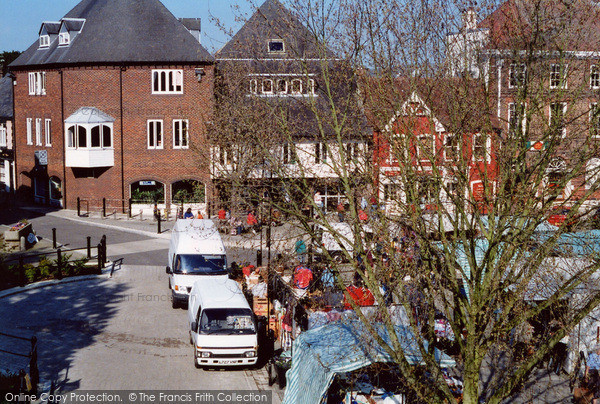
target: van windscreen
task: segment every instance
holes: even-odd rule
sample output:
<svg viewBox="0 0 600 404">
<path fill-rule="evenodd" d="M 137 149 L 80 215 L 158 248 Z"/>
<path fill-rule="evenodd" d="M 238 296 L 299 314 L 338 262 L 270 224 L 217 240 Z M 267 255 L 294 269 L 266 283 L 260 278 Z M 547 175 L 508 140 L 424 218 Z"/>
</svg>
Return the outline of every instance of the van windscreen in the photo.
<svg viewBox="0 0 600 404">
<path fill-rule="evenodd" d="M 215 255 L 204 255 L 182 254 L 176 256 L 174 268 L 175 273 L 187 274 L 210 275 L 216 275 L 227 274 L 226 260 L 225 256 Z"/>
<path fill-rule="evenodd" d="M 199 334 L 219 334 L 223 335 L 246 334 L 255 334 L 256 330 L 254 325 L 252 313 L 251 309 L 235 308 L 216 308 L 212 309 L 207 309 L 203 311 L 199 326 Z"/>
</svg>

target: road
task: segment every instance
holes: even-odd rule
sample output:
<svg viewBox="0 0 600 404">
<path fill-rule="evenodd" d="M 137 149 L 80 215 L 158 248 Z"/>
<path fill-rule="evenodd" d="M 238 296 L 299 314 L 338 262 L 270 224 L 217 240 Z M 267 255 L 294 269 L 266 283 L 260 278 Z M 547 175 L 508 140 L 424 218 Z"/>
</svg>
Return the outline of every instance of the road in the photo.
<svg viewBox="0 0 600 404">
<path fill-rule="evenodd" d="M 57 241 L 68 248 L 83 247 L 87 236 L 91 236 L 93 244 L 97 244 L 103 234 L 107 236 L 109 258 L 124 258 L 123 267 L 110 279 L 95 279 L 30 290 L 0 299 L 0 330 L 27 337 L 37 335 L 39 342 L 39 361 L 42 380 L 58 382 L 63 391 L 94 389 L 192 389 L 196 390 L 217 389 L 267 389 L 264 369 L 210 370 L 195 370 L 186 324 L 186 313 L 184 309 L 172 310 L 167 278 L 164 270 L 169 240 L 112 229 L 102 228 L 52 216 L 30 215 L 28 219 L 39 236 L 51 240 L 53 227 L 57 229 Z M 228 251 L 229 261 L 251 256 L 255 252 L 235 248 Z M 11 344 L 5 339 L 0 339 L 0 345 Z M 274 402 L 280 402 L 276 394 Z"/>
</svg>

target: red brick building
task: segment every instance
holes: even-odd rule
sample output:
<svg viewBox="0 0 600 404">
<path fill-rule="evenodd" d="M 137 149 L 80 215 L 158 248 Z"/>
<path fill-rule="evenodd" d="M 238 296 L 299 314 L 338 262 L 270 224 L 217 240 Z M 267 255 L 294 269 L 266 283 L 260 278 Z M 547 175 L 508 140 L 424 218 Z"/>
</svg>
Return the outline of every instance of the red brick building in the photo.
<svg viewBox="0 0 600 404">
<path fill-rule="evenodd" d="M 178 20 L 157 0 L 83 0 L 59 21 L 42 23 L 37 41 L 9 66 L 16 77 L 15 96 L 15 160 L 18 192 L 31 197 L 37 202 L 74 209 L 77 197 L 96 203 L 105 197 L 113 207 L 125 206 L 129 198 L 145 199 L 152 198 L 169 204 L 177 192 L 187 192 L 206 199 L 211 193 L 209 169 L 205 153 L 207 124 L 212 115 L 214 60 L 198 41 L 199 20 L 190 19 Z"/>
</svg>

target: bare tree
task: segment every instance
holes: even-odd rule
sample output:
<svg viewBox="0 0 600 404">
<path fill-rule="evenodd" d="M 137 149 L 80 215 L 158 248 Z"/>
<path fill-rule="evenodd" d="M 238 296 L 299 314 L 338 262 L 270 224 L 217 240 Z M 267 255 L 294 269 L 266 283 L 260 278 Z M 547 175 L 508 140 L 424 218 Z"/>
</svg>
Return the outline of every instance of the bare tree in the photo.
<svg viewBox="0 0 600 404">
<path fill-rule="evenodd" d="M 478 11 L 491 15 L 479 26 L 466 5 L 430 0 L 417 2 L 296 0 L 290 6 L 292 19 L 270 25 L 268 13 L 262 19 L 269 38 L 281 38 L 286 50 L 267 59 L 255 49 L 247 49 L 247 58 L 221 55 L 212 158 L 215 177 L 225 185 L 221 190 L 245 197 L 234 202 L 250 205 L 260 202 L 285 213 L 312 240 L 327 232 L 343 251 L 345 264 L 323 250 L 323 260 L 337 276 L 337 283 L 363 323 L 399 367 L 402 379 L 423 402 L 447 402 L 455 399 L 434 356 L 437 348 L 448 348 L 436 340 L 435 319 L 443 315 L 456 338 L 452 350 L 461 370 L 464 403 L 499 402 L 519 392 L 536 365 L 549 356 L 560 341 L 598 305 L 596 240 L 572 236 L 572 226 L 596 209 L 598 192 L 598 112 L 593 85 L 600 86 L 600 73 L 594 69 L 594 53 L 575 54 L 597 40 L 589 34 L 598 12 L 591 2 L 510 1 L 505 3 L 486 2 Z M 415 313 L 415 295 L 420 296 L 419 315 L 407 317 L 423 359 L 423 367 L 409 365 L 381 284 L 392 290 L 393 300 L 409 313 Z M 379 327 L 364 316 L 345 288 L 348 273 L 356 273 L 373 294 L 390 339 L 386 342 Z M 336 190 L 330 200 L 345 204 L 345 221 L 352 230 L 350 235 L 337 230 L 331 210 L 323 209 L 314 192 L 328 182 Z M 539 324 L 551 318 L 553 326 L 540 329 L 530 352 L 519 341 L 519 328 L 528 323 Z M 472 44 L 447 55 L 447 32 L 479 32 Z M 563 221 L 548 231 L 542 231 L 557 209 L 568 210 Z M 374 240 L 365 240 L 365 212 Z M 307 28 L 293 41 L 288 32 L 297 32 L 299 22 Z M 457 57 L 471 58 L 471 63 L 453 63 Z M 469 65 L 478 69 L 459 72 L 456 67 Z M 261 16 L 263 5 L 249 21 Z M 423 380 L 423 369 L 431 376 Z"/>
</svg>

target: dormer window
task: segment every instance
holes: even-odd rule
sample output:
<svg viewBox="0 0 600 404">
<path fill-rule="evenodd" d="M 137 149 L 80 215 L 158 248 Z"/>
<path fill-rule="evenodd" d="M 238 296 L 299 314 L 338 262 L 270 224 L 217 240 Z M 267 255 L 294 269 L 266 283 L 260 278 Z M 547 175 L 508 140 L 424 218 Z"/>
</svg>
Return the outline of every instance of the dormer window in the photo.
<svg viewBox="0 0 600 404">
<path fill-rule="evenodd" d="M 49 47 L 50 43 L 50 39 L 49 35 L 41 35 L 39 39 L 39 47 L 42 48 Z"/>
<path fill-rule="evenodd" d="M 280 39 L 276 39 L 274 40 L 270 40 L 268 45 L 268 49 L 269 53 L 284 53 L 285 51 L 284 41 Z"/>
<path fill-rule="evenodd" d="M 67 32 L 61 32 L 59 35 L 59 46 L 65 46 L 70 44 L 70 34 Z"/>
</svg>

